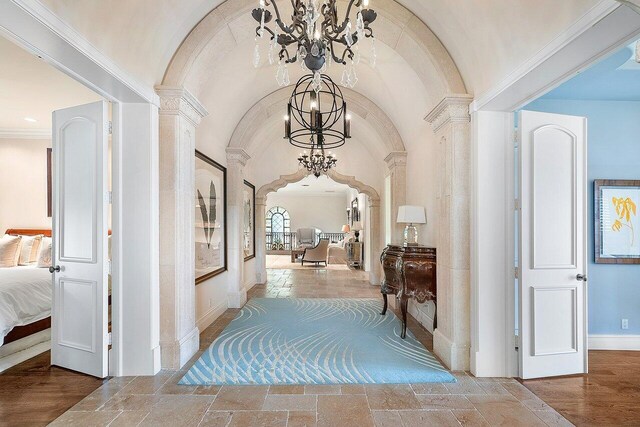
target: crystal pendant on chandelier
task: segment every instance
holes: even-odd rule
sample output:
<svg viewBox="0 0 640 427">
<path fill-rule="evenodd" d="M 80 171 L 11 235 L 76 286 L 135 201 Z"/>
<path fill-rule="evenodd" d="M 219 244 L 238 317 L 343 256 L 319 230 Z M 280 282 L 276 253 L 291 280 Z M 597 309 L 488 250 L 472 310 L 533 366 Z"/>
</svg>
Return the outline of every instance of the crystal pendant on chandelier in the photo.
<svg viewBox="0 0 640 427">
<path fill-rule="evenodd" d="M 287 14 L 281 14 L 278 5 L 278 0 L 260 0 L 258 8 L 252 10 L 252 16 L 259 24 L 256 30 L 257 39 L 267 32 L 270 36 L 271 44 L 269 52 L 269 63 L 275 62 L 275 45 L 281 46 L 276 59 L 283 64 L 284 69 L 279 65 L 276 75 L 277 82 L 281 86 L 288 85 L 288 72 L 285 66 L 299 61 L 302 68 L 310 71 L 314 74 L 322 71 L 333 63 L 344 65 L 343 84 L 348 87 L 353 87 L 358 79 L 353 67 L 360 62 L 360 55 L 357 48 L 360 40 L 367 38 L 375 39 L 370 25 L 376 20 L 377 14 L 373 9 L 369 9 L 369 0 L 348 0 L 344 19 L 338 16 L 338 0 L 290 0 L 294 12 L 291 16 L 291 22 L 284 23 L 281 18 Z M 260 53 L 257 45 L 254 54 L 254 66 L 260 62 Z M 375 64 L 375 45 L 373 45 L 370 63 Z M 273 29 L 268 26 L 272 23 Z M 266 8 L 272 8 L 273 12 Z"/>
<path fill-rule="evenodd" d="M 300 154 L 298 159 L 299 165 L 313 174 L 316 178 L 320 177 L 322 173 L 326 173 L 337 164 L 337 157 L 330 152 L 325 155 L 325 150 L 321 144 L 314 144 L 314 148 L 311 148 L 309 154 Z"/>
</svg>

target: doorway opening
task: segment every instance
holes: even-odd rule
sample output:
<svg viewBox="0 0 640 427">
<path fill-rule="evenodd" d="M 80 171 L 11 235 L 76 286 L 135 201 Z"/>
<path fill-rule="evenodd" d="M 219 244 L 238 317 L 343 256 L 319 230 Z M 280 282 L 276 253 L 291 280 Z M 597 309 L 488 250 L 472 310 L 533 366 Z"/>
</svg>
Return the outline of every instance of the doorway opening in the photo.
<svg viewBox="0 0 640 427">
<path fill-rule="evenodd" d="M 0 304 L 4 305 L 0 312 L 7 314 L 0 317 L 0 372 L 52 348 L 50 363 L 103 378 L 108 375 L 108 357 L 110 322 L 110 253 L 111 208 L 109 196 L 111 190 L 112 146 L 108 124 L 111 118 L 111 106 L 103 97 L 8 39 L 0 36 L 0 49 L 4 64 L 0 72 L 0 165 L 0 224 L 3 246 L 12 246 L 17 251 L 12 264 L 0 269 Z M 91 354 L 92 361 L 79 362 L 76 356 Z M 97 112 L 98 121 L 91 121 L 91 111 Z M 77 275 L 78 268 L 87 271 Z"/>
<path fill-rule="evenodd" d="M 640 320 L 635 309 L 640 303 L 640 295 L 635 287 L 640 270 L 640 232 L 634 225 L 639 222 L 637 208 L 640 197 L 640 177 L 637 172 L 640 167 L 640 145 L 634 137 L 639 131 L 637 117 L 640 112 L 640 58 L 637 53 L 638 41 L 633 41 L 545 95 L 528 104 L 522 109 L 536 112 L 578 116 L 587 118 L 589 136 L 587 170 L 587 183 L 588 199 L 584 213 L 587 219 L 586 235 L 588 256 L 587 273 L 589 288 L 588 324 L 590 349 L 640 349 L 640 341 L 629 338 L 640 334 Z"/>
<path fill-rule="evenodd" d="M 267 259 L 267 269 L 325 269 L 351 271 L 370 271 L 369 255 L 363 248 L 370 234 L 368 214 L 368 196 L 346 185 L 334 181 L 324 174 L 318 178 L 310 175 L 297 182 L 291 183 L 267 196 L 265 222 L 265 239 Z"/>
</svg>

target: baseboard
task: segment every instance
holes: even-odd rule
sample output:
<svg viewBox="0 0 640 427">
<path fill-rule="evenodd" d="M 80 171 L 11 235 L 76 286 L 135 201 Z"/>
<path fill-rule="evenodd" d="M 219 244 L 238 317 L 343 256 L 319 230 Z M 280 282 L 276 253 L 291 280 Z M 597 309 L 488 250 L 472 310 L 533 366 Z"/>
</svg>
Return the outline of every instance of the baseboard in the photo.
<svg viewBox="0 0 640 427">
<path fill-rule="evenodd" d="M 249 292 L 256 284 L 257 283 L 251 282 L 247 283 L 245 283 L 243 288 L 245 293 Z"/>
<path fill-rule="evenodd" d="M 625 350 L 640 351 L 640 335 L 589 335 L 588 340 L 588 348 L 591 350 Z"/>
<path fill-rule="evenodd" d="M 427 313 L 427 310 L 432 311 L 428 306 L 424 305 L 420 305 L 413 301 L 409 301 L 408 312 L 426 329 L 433 334 L 434 330 L 433 327 L 433 317 Z"/>
<path fill-rule="evenodd" d="M 433 347 L 434 345 L 434 353 L 439 357 L 446 367 L 453 371 L 468 371 L 470 368 L 470 347 L 466 345 L 460 346 L 453 342 L 447 337 L 438 330 L 437 328 L 434 332 Z"/>
<path fill-rule="evenodd" d="M 212 308 L 199 319 L 197 320 L 196 325 L 199 331 L 201 332 L 209 326 L 219 317 L 226 311 L 227 307 L 226 302 L 223 302 Z"/>
<path fill-rule="evenodd" d="M 4 357 L 0 358 L 0 373 L 14 366 L 40 354 L 51 349 L 51 342 L 49 339 L 48 341 L 42 342 L 27 348 L 8 355 Z"/>
</svg>

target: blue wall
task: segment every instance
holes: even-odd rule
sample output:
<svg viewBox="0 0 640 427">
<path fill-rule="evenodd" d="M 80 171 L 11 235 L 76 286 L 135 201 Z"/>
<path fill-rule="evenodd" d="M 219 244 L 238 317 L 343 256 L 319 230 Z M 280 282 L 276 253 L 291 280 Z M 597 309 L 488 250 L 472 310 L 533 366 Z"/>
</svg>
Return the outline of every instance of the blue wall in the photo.
<svg viewBox="0 0 640 427">
<path fill-rule="evenodd" d="M 589 263 L 588 267 L 589 289 L 589 333 L 611 335 L 640 334 L 640 265 L 611 265 L 594 263 L 593 185 L 594 179 L 629 179 L 640 180 L 640 102 L 599 101 L 539 99 L 526 106 L 524 110 L 547 112 L 587 117 L 588 121 L 588 174 L 589 186 L 588 221 Z M 621 318 L 629 319 L 629 330 L 621 330 Z"/>
</svg>

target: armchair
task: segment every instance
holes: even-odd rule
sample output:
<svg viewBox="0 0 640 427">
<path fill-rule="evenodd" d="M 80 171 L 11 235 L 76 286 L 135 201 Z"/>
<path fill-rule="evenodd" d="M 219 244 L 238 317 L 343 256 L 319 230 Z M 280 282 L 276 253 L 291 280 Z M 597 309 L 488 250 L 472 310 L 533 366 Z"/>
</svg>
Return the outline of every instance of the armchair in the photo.
<svg viewBox="0 0 640 427">
<path fill-rule="evenodd" d="M 315 229 L 311 228 L 301 228 L 296 231 L 297 243 L 299 248 L 312 248 L 315 244 Z"/>
<path fill-rule="evenodd" d="M 327 255 L 329 243 L 329 239 L 321 239 L 319 243 L 314 247 L 305 249 L 302 259 L 302 265 L 304 266 L 305 261 L 308 262 L 314 263 L 317 265 L 320 263 L 327 265 Z"/>
</svg>

